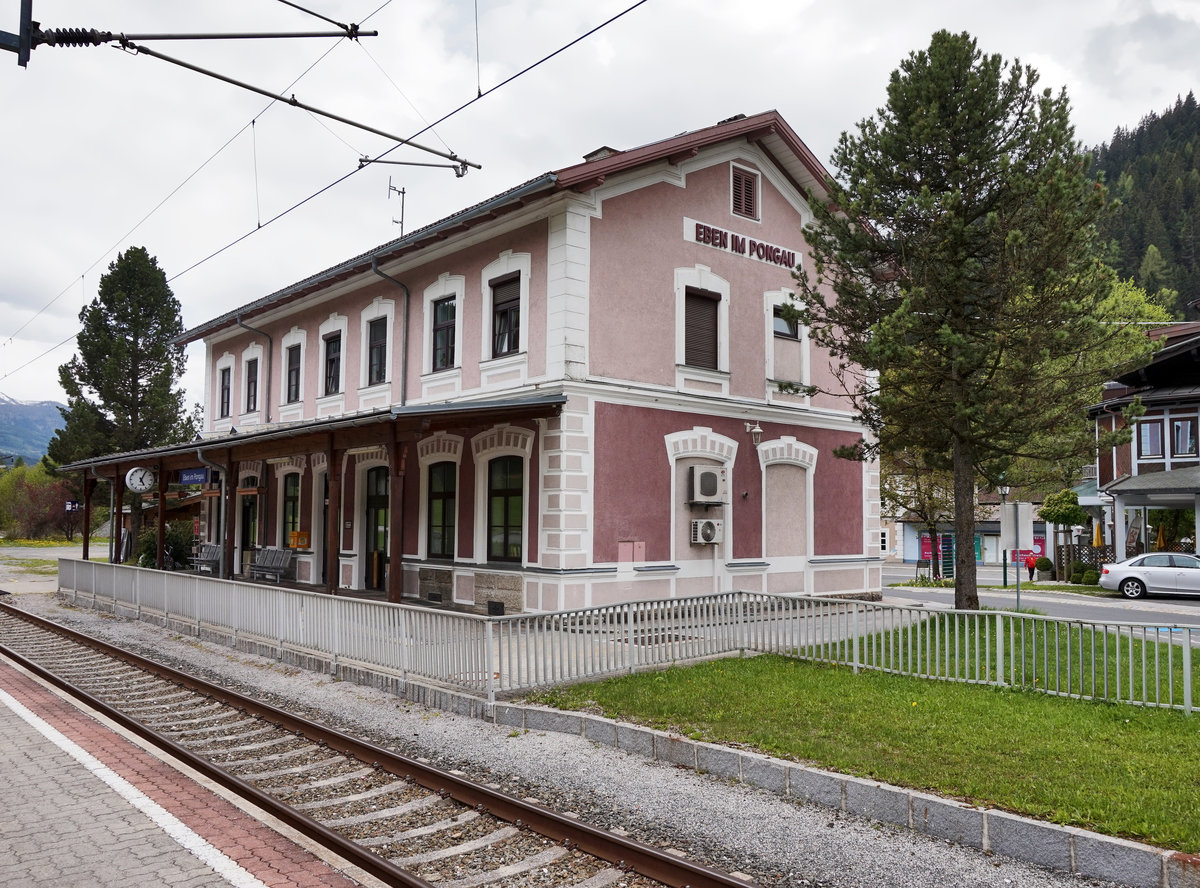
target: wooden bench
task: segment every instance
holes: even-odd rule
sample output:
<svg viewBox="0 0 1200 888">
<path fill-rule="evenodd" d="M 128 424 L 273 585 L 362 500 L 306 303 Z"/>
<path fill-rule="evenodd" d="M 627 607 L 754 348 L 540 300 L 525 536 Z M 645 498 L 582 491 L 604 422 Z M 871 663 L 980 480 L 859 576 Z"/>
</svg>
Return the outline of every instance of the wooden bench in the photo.
<svg viewBox="0 0 1200 888">
<path fill-rule="evenodd" d="M 273 547 L 265 547 L 259 550 L 254 561 L 248 568 L 252 579 L 272 577 L 276 583 L 280 582 L 283 576 L 290 568 L 294 552 L 290 549 Z"/>
<path fill-rule="evenodd" d="M 220 561 L 221 549 L 220 544 L 202 543 L 198 554 L 193 559 L 193 567 L 198 572 L 217 573 Z"/>
</svg>

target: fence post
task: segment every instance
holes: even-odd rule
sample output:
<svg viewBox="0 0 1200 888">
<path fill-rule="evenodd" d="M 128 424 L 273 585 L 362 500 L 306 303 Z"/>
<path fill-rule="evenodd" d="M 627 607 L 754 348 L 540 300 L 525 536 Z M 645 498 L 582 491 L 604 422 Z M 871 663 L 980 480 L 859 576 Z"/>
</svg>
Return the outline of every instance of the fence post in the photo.
<svg viewBox="0 0 1200 888">
<path fill-rule="evenodd" d="M 1007 685 L 1005 670 L 1004 629 L 1002 613 L 996 613 L 996 669 L 995 684 L 999 686 L 1003 686 Z"/>
<path fill-rule="evenodd" d="M 1182 651 L 1183 655 L 1183 685 L 1184 711 L 1185 715 L 1190 715 L 1193 707 L 1192 698 L 1192 658 L 1191 654 L 1192 648 L 1192 630 L 1188 629 L 1186 633 Z"/>
<path fill-rule="evenodd" d="M 739 653 L 739 657 L 744 656 L 746 644 L 745 641 L 746 634 L 745 625 L 746 616 L 745 609 L 745 593 L 739 590 L 735 591 L 736 601 L 737 621 L 735 642 Z"/>
<path fill-rule="evenodd" d="M 857 623 L 859 606 L 857 602 L 852 603 L 850 634 L 851 632 L 851 644 L 852 672 L 856 674 L 859 672 L 860 656 L 860 636 Z"/>
<path fill-rule="evenodd" d="M 493 659 L 493 644 L 494 622 L 491 618 L 486 621 L 485 650 L 485 657 L 487 700 L 486 715 L 490 716 L 494 715 L 495 693 L 495 677 Z"/>
</svg>

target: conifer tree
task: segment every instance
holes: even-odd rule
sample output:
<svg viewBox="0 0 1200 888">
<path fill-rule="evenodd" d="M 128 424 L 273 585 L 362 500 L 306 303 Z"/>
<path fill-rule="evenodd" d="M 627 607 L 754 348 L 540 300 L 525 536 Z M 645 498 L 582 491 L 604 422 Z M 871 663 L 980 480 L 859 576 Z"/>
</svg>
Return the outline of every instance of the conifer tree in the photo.
<svg viewBox="0 0 1200 888">
<path fill-rule="evenodd" d="M 142 247 L 131 247 L 111 263 L 99 282 L 97 297 L 80 311 L 81 329 L 76 340 L 78 354 L 59 367 L 59 380 L 68 397 L 68 407 L 62 410 L 64 423 L 47 447 L 50 459 L 62 464 L 116 452 L 134 451 L 186 440 L 195 433 L 192 418 L 183 410 L 183 391 L 178 385 L 185 368 L 184 350 L 173 341 L 183 332 L 180 306 L 155 258 Z M 135 509 L 135 532 L 141 514 Z"/>
<path fill-rule="evenodd" d="M 814 206 L 815 224 L 808 230 L 812 265 L 797 271 L 799 315 L 818 343 L 832 350 L 841 382 L 875 437 L 862 445 L 861 454 L 907 451 L 918 463 L 952 471 L 956 537 L 956 608 L 978 607 L 974 546 L 976 483 L 980 478 L 996 482 L 1017 459 L 1045 456 L 1039 441 L 1086 433 L 1086 407 L 1100 399 L 1101 384 L 1127 363 L 1146 359 L 1152 346 L 1136 322 L 1144 316 L 1145 302 L 1116 287 L 1111 272 L 1100 262 L 1095 223 L 1106 202 L 1103 187 L 1087 178 L 1088 164 L 1074 138 L 1066 92 L 1038 91 L 1035 70 L 980 52 L 970 34 L 935 33 L 928 50 L 913 52 L 890 77 L 887 106 L 859 124 L 857 135 L 843 134 L 833 155 L 828 202 Z"/>
</svg>

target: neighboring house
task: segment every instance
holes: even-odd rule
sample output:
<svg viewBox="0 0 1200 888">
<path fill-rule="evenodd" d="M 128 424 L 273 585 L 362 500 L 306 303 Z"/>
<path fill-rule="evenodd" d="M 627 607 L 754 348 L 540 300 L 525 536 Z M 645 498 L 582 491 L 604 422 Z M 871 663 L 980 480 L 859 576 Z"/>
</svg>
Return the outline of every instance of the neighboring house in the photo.
<svg viewBox="0 0 1200 888">
<path fill-rule="evenodd" d="M 1187 548 L 1192 549 L 1200 535 L 1200 451 L 1197 434 L 1200 411 L 1200 323 L 1190 322 L 1148 331 L 1152 338 L 1165 340 L 1163 346 L 1148 365 L 1118 377 L 1110 385 L 1102 402 L 1091 409 L 1098 431 L 1111 431 L 1125 425 L 1119 411 L 1138 397 L 1147 410 L 1134 427 L 1132 441 L 1098 457 L 1094 498 L 1085 489 L 1080 498 L 1081 504 L 1104 516 L 1104 540 L 1113 546 L 1117 560 L 1156 547 L 1153 527 L 1147 540 L 1147 514 L 1150 509 L 1196 509 L 1197 521 Z"/>
<path fill-rule="evenodd" d="M 296 548 L 295 579 L 329 589 L 382 589 L 392 599 L 438 600 L 477 611 L 499 601 L 509 609 L 539 611 L 738 589 L 811 594 L 878 593 L 882 559 L 877 466 L 833 457 L 866 434 L 847 402 L 831 395 L 782 394 L 778 382 L 834 386 L 828 356 L 778 310 L 789 298 L 792 268 L 809 262 L 803 228 L 812 219 L 807 195 L 822 195 L 826 172 L 779 114 L 767 111 L 622 152 L 607 148 L 189 330 L 182 341 L 205 343 L 207 432 L 201 442 L 77 463 L 120 481 L 132 466 L 148 466 L 169 482 L 183 469 L 211 468 L 225 483 L 208 496 L 204 538 L 224 543 L 227 564 L 242 565 L 263 545 Z"/>
</svg>

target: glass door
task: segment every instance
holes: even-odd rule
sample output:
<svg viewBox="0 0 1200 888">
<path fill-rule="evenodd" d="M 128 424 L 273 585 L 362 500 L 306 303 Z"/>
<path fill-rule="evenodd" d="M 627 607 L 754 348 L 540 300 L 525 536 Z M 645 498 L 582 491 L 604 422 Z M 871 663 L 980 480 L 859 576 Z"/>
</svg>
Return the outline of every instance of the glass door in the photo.
<svg viewBox="0 0 1200 888">
<path fill-rule="evenodd" d="M 367 556 L 365 588 L 375 590 L 382 590 L 386 588 L 386 579 L 388 559 L 389 509 L 390 477 L 387 467 L 377 467 L 369 470 L 367 474 L 366 518 L 366 552 Z"/>
</svg>

